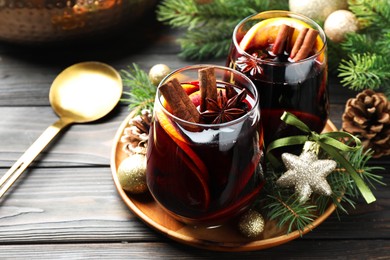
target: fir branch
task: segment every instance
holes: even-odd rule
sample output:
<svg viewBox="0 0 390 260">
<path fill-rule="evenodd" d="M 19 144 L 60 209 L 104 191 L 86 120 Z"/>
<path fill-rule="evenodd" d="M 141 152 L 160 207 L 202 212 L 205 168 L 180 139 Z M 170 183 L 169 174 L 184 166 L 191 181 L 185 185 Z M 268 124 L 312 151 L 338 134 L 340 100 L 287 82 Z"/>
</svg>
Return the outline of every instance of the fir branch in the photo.
<svg viewBox="0 0 390 260">
<path fill-rule="evenodd" d="M 192 0 L 184 0 L 180 1 L 172 0 L 165 0 L 160 3 L 157 7 L 157 20 L 165 23 L 169 25 L 174 28 L 186 27 L 191 28 L 195 27 L 199 18 L 197 18 L 199 12 L 196 3 Z"/>
<path fill-rule="evenodd" d="M 382 182 L 383 177 L 379 175 L 372 173 L 375 171 L 384 170 L 384 168 L 379 166 L 368 166 L 368 162 L 372 157 L 374 151 L 368 149 L 366 152 L 362 146 L 360 149 L 348 155 L 348 159 L 351 163 L 358 171 L 361 175 L 364 181 L 369 184 L 372 188 L 375 188 L 375 184 L 386 185 L 384 182 Z"/>
<path fill-rule="evenodd" d="M 390 55 L 390 28 L 386 28 L 389 30 L 386 30 L 380 38 L 376 40 L 377 46 L 379 50 L 381 50 L 382 55 L 389 57 Z"/>
<path fill-rule="evenodd" d="M 354 208 L 356 204 L 355 199 L 360 196 L 359 192 L 354 186 L 353 180 L 350 175 L 346 173 L 345 169 L 337 168 L 332 174 L 328 175 L 327 180 L 332 189 L 332 196 L 316 196 L 312 202 L 318 206 L 318 211 L 320 215 L 324 213 L 332 202 L 336 207 L 337 211 L 341 211 L 345 213 L 348 213 L 347 209 L 345 208 L 343 204 L 347 204 Z"/>
<path fill-rule="evenodd" d="M 147 73 L 141 69 L 137 64 L 133 63 L 133 67 L 128 66 L 128 70 L 122 70 L 120 71 L 124 87 L 126 87 L 130 90 L 122 92 L 123 94 L 128 96 L 128 98 L 122 98 L 121 101 L 127 103 L 130 110 L 133 109 L 139 109 L 137 110 L 148 109 L 153 112 L 153 106 L 154 100 L 156 93 L 156 88 L 151 82 Z"/>
<path fill-rule="evenodd" d="M 279 227 L 287 226 L 288 233 L 296 229 L 302 233 L 305 228 L 309 227 L 316 218 L 324 213 L 328 209 L 331 204 L 335 204 L 337 212 L 341 211 L 348 214 L 345 204 L 354 208 L 357 200 L 361 195 L 354 181 L 348 172 L 339 165 L 333 173 L 327 176 L 327 180 L 332 190 L 332 195 L 328 196 L 313 194 L 312 199 L 304 203 L 300 203 L 296 195 L 292 189 L 282 188 L 276 185 L 276 180 L 280 177 L 281 173 L 275 171 L 272 167 L 268 162 L 266 175 L 267 177 L 263 195 L 258 203 L 265 209 L 268 218 L 276 221 Z M 384 167 L 373 166 L 367 165 L 372 156 L 373 152 L 369 150 L 364 152 L 364 146 L 359 149 L 345 154 L 346 158 L 361 175 L 364 181 L 370 186 L 375 188 L 375 184 L 386 185 L 382 181 L 382 176 L 375 174 L 374 171 L 384 170 Z M 328 158 L 326 154 L 320 153 L 319 158 Z"/>
<path fill-rule="evenodd" d="M 345 41 L 341 43 L 341 49 L 342 49 L 349 52 L 350 53 L 361 54 L 374 52 L 372 51 L 375 50 L 375 43 L 371 36 L 366 34 L 360 34 L 354 33 L 348 35 Z"/>
<path fill-rule="evenodd" d="M 353 54 L 349 55 L 350 60 L 342 60 L 338 68 L 339 74 L 338 76 L 342 78 L 341 83 L 345 86 L 350 88 L 354 90 L 362 90 L 368 88 L 374 89 L 378 89 L 381 87 L 389 87 L 390 71 L 390 62 L 389 57 L 379 56 L 375 54 L 366 53 L 362 55 L 360 54 Z"/>
<path fill-rule="evenodd" d="M 185 28 L 189 30 L 203 26 L 212 26 L 220 22 L 226 21 L 230 22 L 233 21 L 238 22 L 244 15 L 248 15 L 254 12 L 254 10 L 246 5 L 242 6 L 241 1 L 230 1 L 216 0 L 206 4 L 198 4 L 193 0 L 186 0 L 182 1 L 172 0 L 164 0 L 157 8 L 157 19 L 175 28 Z M 239 7 L 240 12 L 237 12 Z"/>
<path fill-rule="evenodd" d="M 231 41 L 230 28 L 228 24 L 220 24 L 215 28 L 219 28 L 210 32 L 208 28 L 200 28 L 197 30 L 189 31 L 181 38 L 177 41 L 181 44 L 182 50 L 179 56 L 184 58 L 188 58 L 194 60 L 200 60 L 208 58 L 217 57 L 222 57 L 227 54 Z"/>
<path fill-rule="evenodd" d="M 312 223 L 317 217 L 316 213 L 317 209 L 316 205 L 308 203 L 301 203 L 298 198 L 290 188 L 282 188 L 276 185 L 276 180 L 280 177 L 281 173 L 275 171 L 270 163 L 268 163 L 264 191 L 264 196 L 260 198 L 259 205 L 262 205 L 262 208 L 266 210 L 267 217 L 271 220 L 275 220 L 278 227 L 283 228 L 281 227 L 287 226 L 287 233 L 291 233 L 292 231 L 297 230 L 302 234 L 305 228 L 309 228 Z"/>
<path fill-rule="evenodd" d="M 340 73 L 337 75 L 342 79 L 341 84 L 354 90 L 373 89 L 381 89 L 390 98 L 390 52 L 389 48 L 390 44 L 390 0 L 380 0 L 376 1 L 366 0 L 349 0 L 349 8 L 357 17 L 359 21 L 361 29 L 358 33 L 352 34 L 348 34 L 345 42 L 340 45 L 345 52 L 349 53 L 349 57 L 341 61 L 338 69 Z"/>
<path fill-rule="evenodd" d="M 214 0 L 204 4 L 198 4 L 196 0 L 184 0 L 180 1 L 174 0 L 164 0 L 158 6 L 157 11 L 158 19 L 163 22 L 167 22 L 172 21 L 179 16 L 186 17 L 187 24 L 175 23 L 175 26 L 183 25 L 188 28 L 188 26 L 194 19 L 198 19 L 203 23 L 210 19 L 233 19 L 235 20 L 244 18 L 249 15 L 265 10 L 269 10 L 271 6 L 276 9 L 288 9 L 287 0 L 278 0 L 274 1 L 266 0 Z"/>
<path fill-rule="evenodd" d="M 328 176 L 327 180 L 332 189 L 332 194 L 330 197 L 324 196 L 318 196 L 314 202 L 318 207 L 320 214 L 324 213 L 330 202 L 334 203 L 338 210 L 348 213 L 343 204 L 348 204 L 354 208 L 356 204 L 355 200 L 360 197 L 359 191 L 354 181 L 344 168 L 340 168 L 340 165 L 333 173 Z M 364 151 L 364 147 L 362 147 L 356 151 L 348 153 L 346 157 L 361 176 L 366 183 L 375 189 L 375 184 L 386 185 L 385 183 L 381 181 L 383 177 L 374 173 L 375 171 L 384 170 L 383 167 L 367 165 L 372 157 L 373 151 L 370 150 Z"/>
<path fill-rule="evenodd" d="M 370 27 L 374 33 L 379 30 L 379 31 L 385 28 L 389 28 L 390 24 L 390 0 L 378 0 L 374 1 L 370 0 L 348 0 L 349 8 L 358 18 L 360 26 L 364 28 Z"/>
<path fill-rule="evenodd" d="M 195 0 L 185 0 L 181 1 L 171 0 L 165 0 L 160 3 L 157 8 L 157 19 L 162 22 L 175 28 L 183 28 L 187 29 L 183 37 L 178 38 L 182 51 L 178 54 L 182 57 L 190 59 L 199 60 L 209 58 L 216 58 L 225 57 L 229 48 L 234 27 L 243 19 L 248 16 L 258 12 L 273 9 L 288 9 L 288 0 L 279 0 L 275 1 L 265 0 L 214 0 L 206 4 L 197 4 Z"/>
<path fill-rule="evenodd" d="M 316 205 L 304 204 L 300 204 L 298 196 L 291 196 L 287 198 L 280 196 L 269 195 L 267 203 L 264 207 L 268 210 L 267 214 L 270 220 L 277 220 L 278 226 L 282 227 L 287 224 L 287 233 L 291 233 L 295 229 L 299 231 L 301 235 L 305 228 L 309 228 L 312 223 L 317 216 L 315 215 L 316 209 Z"/>
</svg>

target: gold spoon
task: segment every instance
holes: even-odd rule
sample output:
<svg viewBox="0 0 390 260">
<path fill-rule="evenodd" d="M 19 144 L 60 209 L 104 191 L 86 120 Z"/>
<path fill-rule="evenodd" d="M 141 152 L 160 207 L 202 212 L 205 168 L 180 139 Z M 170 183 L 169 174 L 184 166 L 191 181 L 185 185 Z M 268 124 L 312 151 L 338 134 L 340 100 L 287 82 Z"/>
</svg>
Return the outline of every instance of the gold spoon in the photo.
<svg viewBox="0 0 390 260">
<path fill-rule="evenodd" d="M 49 98 L 51 106 L 59 117 L 59 120 L 47 128 L 41 135 L 6 173 L 0 180 L 0 199 L 28 166 L 36 157 L 59 132 L 70 124 L 90 122 L 101 118 L 109 113 L 116 105 L 120 99 L 123 87 L 121 78 L 118 72 L 110 66 L 99 62 L 83 62 L 71 66 L 67 68 L 58 75 L 53 82 L 50 89 Z"/>
</svg>

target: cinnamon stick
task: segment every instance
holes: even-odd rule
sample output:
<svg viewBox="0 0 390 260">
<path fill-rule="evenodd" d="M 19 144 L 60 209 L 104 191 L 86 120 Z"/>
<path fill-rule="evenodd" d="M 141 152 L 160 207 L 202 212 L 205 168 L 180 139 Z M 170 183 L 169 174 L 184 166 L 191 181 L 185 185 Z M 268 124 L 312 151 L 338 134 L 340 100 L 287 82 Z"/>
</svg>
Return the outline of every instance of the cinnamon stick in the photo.
<svg viewBox="0 0 390 260">
<path fill-rule="evenodd" d="M 279 30 L 274 44 L 272 49 L 272 53 L 277 56 L 284 53 L 284 51 L 288 51 L 290 41 L 294 32 L 295 28 L 285 24 L 282 24 Z"/>
<path fill-rule="evenodd" d="M 204 68 L 199 70 L 198 73 L 199 80 L 200 96 L 201 97 L 200 102 L 200 112 L 203 112 L 207 110 L 207 98 L 215 100 L 217 99 L 217 90 L 215 72 L 213 67 L 207 67 L 209 68 Z"/>
<path fill-rule="evenodd" d="M 296 41 L 297 47 L 299 49 L 295 56 L 291 59 L 296 62 L 304 59 L 308 57 L 313 48 L 313 47 L 316 42 L 317 37 L 319 33 L 318 32 L 318 31 L 311 28 L 310 27 L 304 37 L 303 41 L 300 43 Z M 293 48 L 294 50 L 295 45 L 295 43 Z"/>
<path fill-rule="evenodd" d="M 174 79 L 173 77 L 172 82 L 178 94 L 189 112 L 196 123 L 198 123 L 200 120 L 200 114 L 195 105 L 191 100 L 181 85 L 179 81 L 175 78 Z"/>
<path fill-rule="evenodd" d="M 166 101 L 172 110 L 172 113 L 176 116 L 186 121 L 198 123 L 200 119 L 200 115 L 194 104 L 192 102 L 181 86 L 180 82 L 175 78 L 160 86 L 160 91 L 164 97 Z"/>
<path fill-rule="evenodd" d="M 304 40 L 309 28 L 303 28 L 299 33 L 297 38 L 293 46 L 290 54 L 290 58 L 293 59 L 295 57 L 303 43 Z"/>
</svg>

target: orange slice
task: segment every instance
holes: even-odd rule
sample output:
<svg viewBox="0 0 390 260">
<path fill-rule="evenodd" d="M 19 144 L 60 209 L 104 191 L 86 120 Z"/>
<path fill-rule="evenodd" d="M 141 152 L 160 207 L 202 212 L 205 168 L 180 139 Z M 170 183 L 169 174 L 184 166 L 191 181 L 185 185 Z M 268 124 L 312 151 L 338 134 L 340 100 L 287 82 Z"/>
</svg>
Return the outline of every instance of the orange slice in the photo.
<svg viewBox="0 0 390 260">
<path fill-rule="evenodd" d="M 199 89 L 198 91 L 196 91 L 189 95 L 190 98 L 192 102 L 196 107 L 200 105 L 201 101 L 201 97 Z"/>
<path fill-rule="evenodd" d="M 302 21 L 293 18 L 285 17 L 279 17 L 277 18 L 272 18 L 261 21 L 252 26 L 244 36 L 239 45 L 242 50 L 246 51 L 251 48 L 262 49 L 275 42 L 279 29 L 282 24 L 285 24 L 295 28 L 296 29 L 292 37 L 292 42 L 295 42 L 298 36 L 299 32 L 303 28 L 311 28 L 308 24 Z M 320 51 L 324 44 L 320 36 L 317 36 L 315 45 L 316 51 Z"/>
<path fill-rule="evenodd" d="M 200 103 L 200 96 L 199 87 L 195 85 L 191 84 L 181 84 L 186 93 L 190 98 L 195 105 L 196 106 L 198 106 Z M 171 109 L 166 101 L 162 96 L 161 98 L 161 102 L 166 109 L 171 113 L 172 113 L 172 109 Z"/>
<path fill-rule="evenodd" d="M 182 156 L 181 158 L 187 166 L 194 174 L 199 181 L 202 188 L 203 192 L 201 197 L 204 198 L 204 207 L 208 208 L 210 201 L 210 192 L 208 186 L 208 181 L 209 179 L 207 167 L 204 163 L 194 151 L 186 144 L 186 140 L 180 132 L 174 126 L 163 112 L 156 110 L 156 115 L 157 119 L 164 130 L 170 137 L 180 148 L 187 156 Z"/>
<path fill-rule="evenodd" d="M 186 84 L 181 84 L 181 85 L 187 94 L 188 95 L 192 94 L 193 93 L 198 90 L 199 90 L 199 87 L 195 85 L 191 84 L 188 84 L 184 83 Z"/>
</svg>

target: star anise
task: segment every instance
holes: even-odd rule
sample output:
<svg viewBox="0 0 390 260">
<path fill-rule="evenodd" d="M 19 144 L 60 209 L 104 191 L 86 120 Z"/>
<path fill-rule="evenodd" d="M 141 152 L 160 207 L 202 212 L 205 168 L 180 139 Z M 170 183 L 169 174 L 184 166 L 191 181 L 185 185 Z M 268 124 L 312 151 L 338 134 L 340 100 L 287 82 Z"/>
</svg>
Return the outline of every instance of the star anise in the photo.
<svg viewBox="0 0 390 260">
<path fill-rule="evenodd" d="M 239 69 L 244 73 L 248 73 L 248 71 L 251 76 L 259 75 L 263 73 L 263 70 L 261 66 L 257 63 L 258 54 L 253 52 L 252 57 L 241 56 L 237 59 L 236 64 Z"/>
<path fill-rule="evenodd" d="M 227 88 L 224 93 L 221 89 L 219 92 L 216 100 L 208 98 L 206 99 L 207 105 L 207 110 L 201 113 L 202 118 L 204 122 L 214 124 L 218 124 L 228 122 L 238 118 L 245 114 L 247 111 L 246 107 L 243 101 L 246 97 L 247 93 L 245 89 L 242 90 L 238 93 L 234 90 Z M 232 95 L 231 94 L 233 90 L 236 93 Z"/>
</svg>

